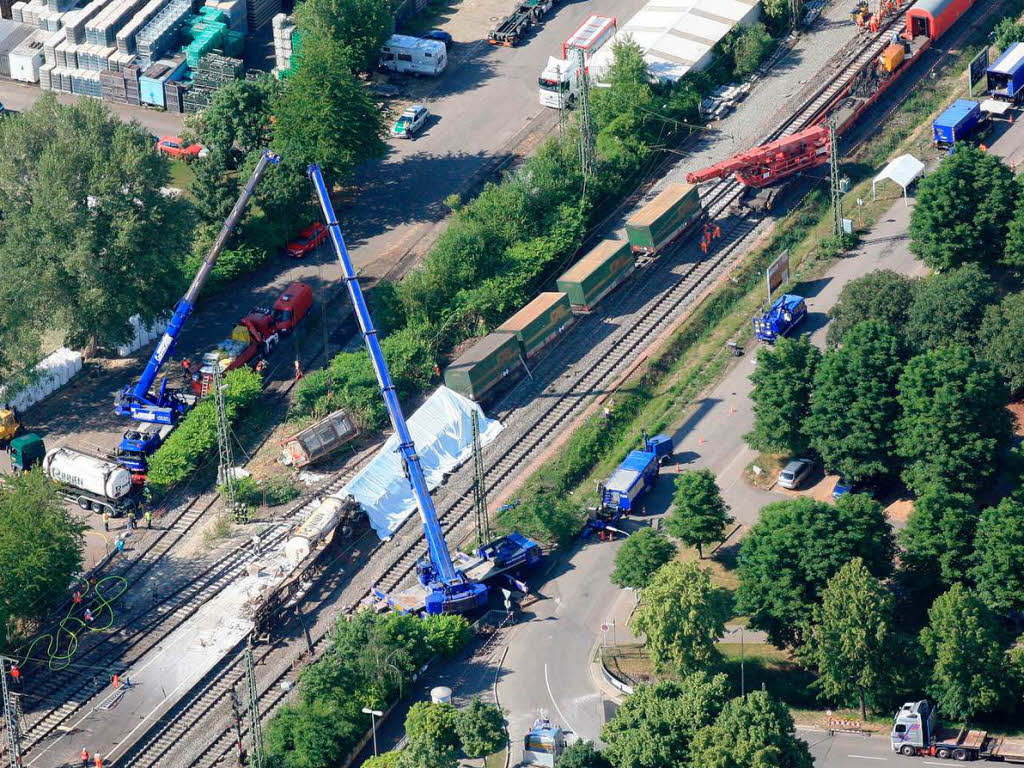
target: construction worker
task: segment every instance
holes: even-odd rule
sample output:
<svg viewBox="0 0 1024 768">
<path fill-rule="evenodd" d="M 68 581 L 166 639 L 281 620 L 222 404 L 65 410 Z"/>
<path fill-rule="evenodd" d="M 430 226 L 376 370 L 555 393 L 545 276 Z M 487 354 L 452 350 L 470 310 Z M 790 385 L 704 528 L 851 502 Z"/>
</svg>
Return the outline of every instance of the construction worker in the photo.
<svg viewBox="0 0 1024 768">
<path fill-rule="evenodd" d="M 123 535 L 118 537 L 115 543 L 116 548 L 119 554 L 123 553 L 125 545 Z"/>
<path fill-rule="evenodd" d="M 303 372 L 299 360 L 295 358 L 294 365 L 294 380 L 297 381 L 303 378 Z"/>
<path fill-rule="evenodd" d="M 80 591 L 76 590 L 73 594 L 73 603 L 77 605 L 82 602 L 82 595 Z"/>
<path fill-rule="evenodd" d="M 87 608 L 84 613 L 84 619 L 86 623 L 91 623 L 94 617 L 90 609 Z"/>
<path fill-rule="evenodd" d="M 90 758 L 89 752 L 83 747 L 80 753 L 81 764 L 82 768 L 89 768 Z"/>
<path fill-rule="evenodd" d="M 268 367 L 268 363 L 266 359 L 262 358 L 258 362 L 255 367 L 255 371 L 261 376 L 265 375 Z"/>
<path fill-rule="evenodd" d="M 191 362 L 187 357 L 182 360 L 182 370 L 183 380 L 186 386 L 188 385 L 192 377 Z"/>
<path fill-rule="evenodd" d="M 128 512 L 126 519 L 126 530 L 131 531 L 135 528 L 136 517 L 134 512 Z"/>
<path fill-rule="evenodd" d="M 15 684 L 20 685 L 21 672 L 17 664 L 12 664 L 11 670 L 10 674 Z"/>
<path fill-rule="evenodd" d="M 152 510 L 147 509 L 144 514 L 144 518 L 146 525 L 147 529 L 151 529 L 152 521 Z"/>
<path fill-rule="evenodd" d="M 94 755 L 94 764 L 95 768 L 103 768 L 103 759 L 101 755 L 97 751 Z"/>
<path fill-rule="evenodd" d="M 110 514 L 108 511 L 104 511 L 102 515 L 103 527 L 104 525 L 104 531 L 110 532 L 109 531 Z"/>
</svg>

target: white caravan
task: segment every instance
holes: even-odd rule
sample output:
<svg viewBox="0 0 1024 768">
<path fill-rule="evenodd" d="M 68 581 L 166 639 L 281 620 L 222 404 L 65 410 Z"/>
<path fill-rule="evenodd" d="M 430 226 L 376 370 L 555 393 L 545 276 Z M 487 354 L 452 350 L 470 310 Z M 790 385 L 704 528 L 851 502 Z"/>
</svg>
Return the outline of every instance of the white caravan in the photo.
<svg viewBox="0 0 1024 768">
<path fill-rule="evenodd" d="M 396 72 L 435 76 L 443 72 L 447 64 L 447 54 L 444 42 L 396 34 L 391 36 L 383 45 L 379 65 L 381 69 Z"/>
</svg>

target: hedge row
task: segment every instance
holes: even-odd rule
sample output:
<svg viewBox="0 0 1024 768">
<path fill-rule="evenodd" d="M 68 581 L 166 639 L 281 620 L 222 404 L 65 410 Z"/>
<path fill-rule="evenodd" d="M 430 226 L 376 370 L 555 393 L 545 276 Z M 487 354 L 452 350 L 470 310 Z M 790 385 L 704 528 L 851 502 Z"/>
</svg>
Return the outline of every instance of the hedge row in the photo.
<svg viewBox="0 0 1024 768">
<path fill-rule="evenodd" d="M 188 413 L 150 460 L 147 482 L 150 493 L 156 498 L 162 497 L 176 484 L 185 480 L 199 467 L 201 461 L 210 455 L 217 445 L 216 408 L 212 398 L 205 398 Z M 232 424 L 254 403 L 260 398 L 263 388 L 261 376 L 247 367 L 228 372 L 225 378 L 225 400 L 228 419 Z"/>
</svg>

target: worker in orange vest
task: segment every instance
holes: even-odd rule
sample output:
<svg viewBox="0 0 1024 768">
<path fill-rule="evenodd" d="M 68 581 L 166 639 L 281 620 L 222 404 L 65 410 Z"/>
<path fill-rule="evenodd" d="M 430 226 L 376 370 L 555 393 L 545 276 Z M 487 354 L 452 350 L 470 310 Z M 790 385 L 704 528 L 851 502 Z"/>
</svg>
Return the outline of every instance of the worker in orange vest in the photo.
<svg viewBox="0 0 1024 768">
<path fill-rule="evenodd" d="M 103 759 L 101 754 L 97 752 L 94 755 L 94 764 L 95 768 L 103 768 Z"/>
<path fill-rule="evenodd" d="M 89 768 L 90 756 L 86 748 L 83 747 L 80 753 L 81 763 L 82 768 Z"/>
</svg>

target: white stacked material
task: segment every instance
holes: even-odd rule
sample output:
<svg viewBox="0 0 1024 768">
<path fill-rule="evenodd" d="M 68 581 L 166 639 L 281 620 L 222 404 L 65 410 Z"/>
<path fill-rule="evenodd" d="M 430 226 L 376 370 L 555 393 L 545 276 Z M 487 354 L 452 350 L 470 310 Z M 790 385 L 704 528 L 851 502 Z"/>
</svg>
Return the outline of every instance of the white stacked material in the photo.
<svg viewBox="0 0 1024 768">
<path fill-rule="evenodd" d="M 62 347 L 47 357 L 35 367 L 32 383 L 20 392 L 9 396 L 4 388 L 0 388 L 0 405 L 13 408 L 18 411 L 23 411 L 39 402 L 69 382 L 82 368 L 82 354 Z"/>
<path fill-rule="evenodd" d="M 44 30 L 36 30 L 12 51 L 9 57 L 10 64 L 11 78 L 22 82 L 35 83 L 39 82 L 39 71 L 43 61 L 43 50 L 45 41 L 52 34 Z"/>
<path fill-rule="evenodd" d="M 115 45 L 117 32 L 127 23 L 143 4 L 145 0 L 114 0 L 85 25 L 86 43 L 107 47 Z"/>
<path fill-rule="evenodd" d="M 172 0 L 169 4 L 159 11 L 154 17 L 136 36 L 137 51 L 144 66 L 148 66 L 167 52 L 178 47 L 180 40 L 180 28 L 191 13 L 191 0 Z"/>
<path fill-rule="evenodd" d="M 117 50 L 115 53 L 111 54 L 108 60 L 109 69 L 116 72 L 122 72 L 131 64 L 136 60 L 136 56 L 131 53 L 125 53 Z"/>
<path fill-rule="evenodd" d="M 759 17 L 759 0 L 651 0 L 620 28 L 614 38 L 603 46 L 591 59 L 590 70 L 599 80 L 606 74 L 613 61 L 614 43 L 630 39 L 642 49 L 652 77 L 663 82 L 675 82 L 692 69 L 701 70 L 708 66 L 713 59 L 712 50 L 735 26 L 753 24 Z"/>
<path fill-rule="evenodd" d="M 111 0 L 92 0 L 85 7 L 68 13 L 64 19 L 64 24 L 68 29 L 68 40 L 77 44 L 82 44 L 86 42 L 85 27 Z"/>
<path fill-rule="evenodd" d="M 55 10 L 48 8 L 41 9 L 37 16 L 37 25 L 39 29 L 51 32 L 57 31 L 63 26 L 62 19 L 65 14 L 63 11 Z"/>
<path fill-rule="evenodd" d="M 290 69 L 293 52 L 293 44 L 292 37 L 296 26 L 292 18 L 283 13 L 279 13 L 274 17 L 272 22 L 273 42 L 275 54 L 275 68 L 278 72 Z"/>
<path fill-rule="evenodd" d="M 23 15 L 24 7 L 28 4 L 24 0 L 20 0 L 12 5 L 12 20 L 13 20 L 19 23 L 24 23 L 24 19 Z"/>
<path fill-rule="evenodd" d="M 6 19 L 0 18 L 0 76 L 7 77 L 11 76 L 9 57 L 10 53 L 35 31 L 31 26 Z"/>
<path fill-rule="evenodd" d="M 129 355 L 152 342 L 166 330 L 167 324 L 167 318 L 157 319 L 150 325 L 145 325 L 137 314 L 130 318 L 133 334 L 132 339 L 127 343 L 117 348 L 117 354 L 122 357 Z"/>
<path fill-rule="evenodd" d="M 30 0 L 22 9 L 22 22 L 29 25 L 38 26 L 38 15 L 41 10 L 46 7 L 45 0 Z"/>
<path fill-rule="evenodd" d="M 135 54 L 136 50 L 136 36 L 171 0 L 152 0 L 140 9 L 131 20 L 126 23 L 116 34 L 116 43 L 119 53 Z"/>
<path fill-rule="evenodd" d="M 39 75 L 39 83 L 42 90 L 52 90 L 52 72 L 56 66 L 54 63 L 47 63 L 40 66 Z"/>
<path fill-rule="evenodd" d="M 473 451 L 472 413 L 478 414 L 481 445 L 488 445 L 504 427 L 499 422 L 488 418 L 476 403 L 443 386 L 432 394 L 408 420 L 408 426 L 416 446 L 428 487 L 432 489 L 441 484 L 445 475 L 468 459 Z M 399 455 L 397 437 L 392 435 L 374 458 L 343 488 L 331 496 L 342 499 L 351 494 L 367 513 L 372 526 L 382 539 L 392 535 L 404 519 L 417 508 Z"/>
<path fill-rule="evenodd" d="M 58 66 L 68 69 L 78 69 L 78 45 L 69 41 L 66 41 L 56 46 L 56 62 Z"/>
<path fill-rule="evenodd" d="M 49 64 L 56 64 L 57 60 L 56 47 L 60 44 L 66 41 L 67 29 L 62 29 L 57 32 L 50 35 L 44 43 L 44 61 Z"/>
<path fill-rule="evenodd" d="M 227 17 L 229 30 L 244 34 L 248 33 L 247 10 L 246 0 L 206 0 L 204 5 L 220 11 Z"/>
</svg>

